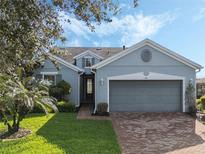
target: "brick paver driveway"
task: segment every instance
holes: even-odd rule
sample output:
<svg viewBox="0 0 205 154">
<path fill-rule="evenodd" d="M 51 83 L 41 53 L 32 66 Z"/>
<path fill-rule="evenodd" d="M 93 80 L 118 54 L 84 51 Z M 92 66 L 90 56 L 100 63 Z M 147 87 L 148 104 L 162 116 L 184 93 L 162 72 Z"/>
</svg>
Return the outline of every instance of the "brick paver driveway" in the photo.
<svg viewBox="0 0 205 154">
<path fill-rule="evenodd" d="M 143 153 L 147 154 L 160 153 L 174 153 L 181 154 L 179 153 L 188 154 L 205 154 L 205 126 L 188 115 L 183 113 L 112 113 L 111 116 L 114 128 L 118 136 L 118 140 L 122 148 L 122 153 L 127 154 L 134 154 Z"/>
</svg>

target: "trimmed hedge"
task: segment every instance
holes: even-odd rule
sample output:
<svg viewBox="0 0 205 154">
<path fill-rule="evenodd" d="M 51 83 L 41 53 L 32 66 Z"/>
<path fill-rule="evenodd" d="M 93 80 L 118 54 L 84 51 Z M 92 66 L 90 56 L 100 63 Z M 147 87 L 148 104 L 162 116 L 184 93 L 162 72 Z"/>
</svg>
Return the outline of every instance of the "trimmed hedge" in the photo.
<svg viewBox="0 0 205 154">
<path fill-rule="evenodd" d="M 74 104 L 69 102 L 64 101 L 60 101 L 57 103 L 57 107 L 60 113 L 61 112 L 75 112 L 76 109 Z"/>
</svg>

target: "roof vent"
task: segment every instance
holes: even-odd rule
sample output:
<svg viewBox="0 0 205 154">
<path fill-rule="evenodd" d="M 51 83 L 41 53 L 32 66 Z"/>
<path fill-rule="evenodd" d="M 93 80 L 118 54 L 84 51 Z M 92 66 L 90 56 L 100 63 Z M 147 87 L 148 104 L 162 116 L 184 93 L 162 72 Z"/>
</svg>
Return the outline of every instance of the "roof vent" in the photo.
<svg viewBox="0 0 205 154">
<path fill-rule="evenodd" d="M 123 50 L 125 50 L 125 45 L 123 45 Z"/>
</svg>

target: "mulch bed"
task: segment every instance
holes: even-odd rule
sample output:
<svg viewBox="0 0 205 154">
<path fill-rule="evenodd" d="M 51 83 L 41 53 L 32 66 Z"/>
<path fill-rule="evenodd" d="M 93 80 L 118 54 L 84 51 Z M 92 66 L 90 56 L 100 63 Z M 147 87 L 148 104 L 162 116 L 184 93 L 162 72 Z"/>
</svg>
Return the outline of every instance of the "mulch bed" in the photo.
<svg viewBox="0 0 205 154">
<path fill-rule="evenodd" d="M 13 134 L 9 134 L 8 132 L 4 132 L 0 134 L 0 139 L 7 140 L 11 140 L 20 139 L 27 136 L 28 135 L 32 133 L 31 130 L 23 128 L 20 128 L 19 131 Z"/>
</svg>

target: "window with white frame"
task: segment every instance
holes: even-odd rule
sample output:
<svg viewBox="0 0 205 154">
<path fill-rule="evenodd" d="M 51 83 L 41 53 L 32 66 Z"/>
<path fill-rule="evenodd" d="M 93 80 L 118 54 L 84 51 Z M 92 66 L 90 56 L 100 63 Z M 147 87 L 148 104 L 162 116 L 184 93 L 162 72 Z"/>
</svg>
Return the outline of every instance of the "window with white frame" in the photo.
<svg viewBox="0 0 205 154">
<path fill-rule="evenodd" d="M 52 75 L 47 74 L 43 75 L 44 76 L 43 80 L 49 81 L 51 84 L 55 85 L 56 83 L 56 75 Z"/>
<path fill-rule="evenodd" d="M 91 67 L 92 65 L 92 57 L 85 57 L 85 67 Z"/>
<path fill-rule="evenodd" d="M 93 88 L 92 80 L 93 79 L 87 79 L 87 94 L 92 94 L 93 93 L 93 89 L 92 86 Z"/>
<path fill-rule="evenodd" d="M 59 73 L 55 72 L 41 72 L 43 82 L 44 81 L 49 81 L 52 85 L 56 85 L 56 75 Z"/>
</svg>

